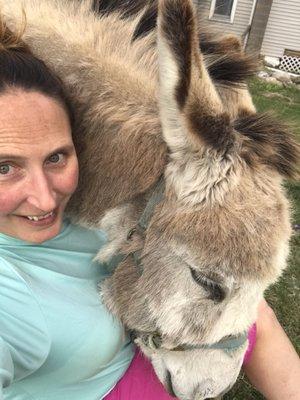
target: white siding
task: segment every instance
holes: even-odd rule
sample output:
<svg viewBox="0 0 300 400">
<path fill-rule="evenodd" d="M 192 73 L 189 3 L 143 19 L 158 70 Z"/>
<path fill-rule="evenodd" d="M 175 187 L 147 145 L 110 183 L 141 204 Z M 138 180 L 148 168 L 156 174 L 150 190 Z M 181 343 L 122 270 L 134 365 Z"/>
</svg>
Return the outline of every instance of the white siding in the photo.
<svg viewBox="0 0 300 400">
<path fill-rule="evenodd" d="M 273 0 L 272 6 L 264 38 L 261 51 L 263 55 L 279 57 L 283 56 L 285 49 L 300 51 L 300 0 Z"/>
<path fill-rule="evenodd" d="M 237 0 L 237 6 L 233 23 L 227 22 L 223 22 L 212 20 L 214 19 L 209 20 L 209 24 L 213 27 L 220 30 L 225 33 L 234 33 L 240 36 L 244 34 L 249 24 L 252 9 L 253 1 L 255 0 Z M 197 0 L 194 2 L 198 4 L 199 15 L 207 22 L 209 15 L 211 3 L 211 0 Z"/>
</svg>

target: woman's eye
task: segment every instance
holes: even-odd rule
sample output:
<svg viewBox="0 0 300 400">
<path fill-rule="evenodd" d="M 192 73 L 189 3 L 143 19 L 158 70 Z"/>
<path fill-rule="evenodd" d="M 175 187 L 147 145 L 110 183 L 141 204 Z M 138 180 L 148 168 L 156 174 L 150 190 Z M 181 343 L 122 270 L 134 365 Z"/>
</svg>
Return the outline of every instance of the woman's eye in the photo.
<svg viewBox="0 0 300 400">
<path fill-rule="evenodd" d="M 9 164 L 3 164 L 1 165 L 0 166 L 0 174 L 3 175 L 8 175 L 12 173 L 13 171 L 13 167 Z"/>
<path fill-rule="evenodd" d="M 53 154 L 49 157 L 47 161 L 52 164 L 58 164 L 64 161 L 65 158 L 63 153 L 56 153 L 54 154 Z"/>
</svg>

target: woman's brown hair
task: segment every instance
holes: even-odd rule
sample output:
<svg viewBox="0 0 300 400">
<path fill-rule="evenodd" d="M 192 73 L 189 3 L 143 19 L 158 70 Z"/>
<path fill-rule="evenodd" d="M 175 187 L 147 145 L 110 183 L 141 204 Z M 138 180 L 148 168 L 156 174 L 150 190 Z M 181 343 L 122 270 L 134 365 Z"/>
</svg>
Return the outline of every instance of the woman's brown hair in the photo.
<svg viewBox="0 0 300 400">
<path fill-rule="evenodd" d="M 0 95 L 4 94 L 7 90 L 18 88 L 28 91 L 36 91 L 56 100 L 64 107 L 70 119 L 71 125 L 73 122 L 73 115 L 69 99 L 65 93 L 64 86 L 60 78 L 51 71 L 44 62 L 34 55 L 27 44 L 22 39 L 25 27 L 25 21 L 22 25 L 20 32 L 15 33 L 10 30 L 4 21 L 0 17 Z"/>
</svg>

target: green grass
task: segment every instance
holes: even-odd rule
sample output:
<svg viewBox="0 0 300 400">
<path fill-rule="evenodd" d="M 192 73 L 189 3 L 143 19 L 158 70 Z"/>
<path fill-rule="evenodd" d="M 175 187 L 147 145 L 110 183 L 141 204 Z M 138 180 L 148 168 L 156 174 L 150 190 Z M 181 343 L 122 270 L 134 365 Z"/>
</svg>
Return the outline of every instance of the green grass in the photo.
<svg viewBox="0 0 300 400">
<path fill-rule="evenodd" d="M 296 134 L 300 136 L 300 90 L 294 86 L 284 87 L 279 87 L 278 85 L 268 84 L 261 80 L 257 79 L 253 79 L 250 83 L 249 86 L 255 105 L 259 111 L 272 111 L 281 120 L 287 121 L 293 128 Z M 271 97 L 265 97 L 267 96 L 273 96 Z"/>
<path fill-rule="evenodd" d="M 266 297 L 269 303 L 275 311 L 278 318 L 299 354 L 300 352 L 300 320 L 299 316 L 300 296 L 300 233 L 296 233 L 292 239 L 291 244 L 291 255 L 289 260 L 288 267 L 279 281 L 266 292 Z M 263 81 L 254 78 L 250 83 L 249 86 L 253 99 L 258 111 L 272 111 L 281 120 L 289 123 L 300 141 L 300 90 L 294 87 L 278 87 L 278 85 L 268 84 Z M 235 387 L 223 398 L 226 400 L 259 400 L 264 399 L 248 382 L 244 375 L 242 374 Z M 289 196 L 293 205 L 293 223 L 300 223 L 300 182 L 288 182 L 286 184 Z"/>
</svg>

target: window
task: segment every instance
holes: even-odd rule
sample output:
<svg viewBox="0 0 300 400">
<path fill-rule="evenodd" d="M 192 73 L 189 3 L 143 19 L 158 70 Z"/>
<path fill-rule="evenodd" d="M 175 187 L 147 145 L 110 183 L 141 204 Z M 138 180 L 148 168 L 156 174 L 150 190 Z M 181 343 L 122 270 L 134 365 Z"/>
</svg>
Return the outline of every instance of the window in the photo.
<svg viewBox="0 0 300 400">
<path fill-rule="evenodd" d="M 209 19 L 218 20 L 233 23 L 234 17 L 235 12 L 237 4 L 237 0 L 212 0 L 211 5 Z"/>
</svg>

